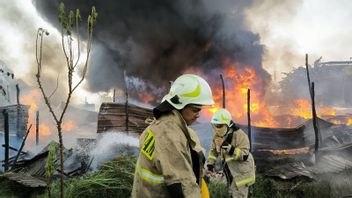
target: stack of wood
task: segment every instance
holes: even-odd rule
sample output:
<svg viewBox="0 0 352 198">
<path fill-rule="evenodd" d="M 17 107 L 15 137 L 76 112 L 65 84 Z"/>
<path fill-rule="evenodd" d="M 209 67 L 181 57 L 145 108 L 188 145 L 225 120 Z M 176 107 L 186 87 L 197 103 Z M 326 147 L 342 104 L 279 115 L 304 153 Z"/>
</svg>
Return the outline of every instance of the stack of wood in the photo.
<svg viewBox="0 0 352 198">
<path fill-rule="evenodd" d="M 27 130 L 28 118 L 28 114 L 29 106 L 27 105 L 23 105 L 19 104 L 21 105 L 14 105 L 4 106 L 0 107 L 0 131 L 3 131 L 4 127 L 4 119 L 3 112 L 5 109 L 8 113 L 9 119 L 9 128 L 10 134 L 16 135 L 19 137 L 23 137 L 25 134 Z M 17 129 L 17 119 L 19 122 L 19 128 L 17 132 Z"/>
<path fill-rule="evenodd" d="M 109 131 L 129 132 L 136 133 L 142 133 L 144 129 L 149 125 L 144 122 L 148 118 L 152 118 L 153 116 L 152 109 L 147 108 L 138 106 L 131 104 L 125 105 L 127 104 L 111 103 L 102 103 L 99 112 L 98 116 L 97 133 L 101 133 Z"/>
</svg>

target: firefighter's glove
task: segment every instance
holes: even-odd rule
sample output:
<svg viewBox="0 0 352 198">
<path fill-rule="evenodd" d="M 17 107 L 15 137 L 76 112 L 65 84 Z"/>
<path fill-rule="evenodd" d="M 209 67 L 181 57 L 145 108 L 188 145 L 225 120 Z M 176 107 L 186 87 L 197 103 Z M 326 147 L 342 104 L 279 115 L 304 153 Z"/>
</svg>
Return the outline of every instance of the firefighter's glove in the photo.
<svg viewBox="0 0 352 198">
<path fill-rule="evenodd" d="M 225 150 L 225 151 L 231 155 L 233 154 L 235 149 L 232 145 L 227 143 L 228 144 L 223 144 L 221 147 L 221 149 Z"/>
<path fill-rule="evenodd" d="M 206 175 L 211 177 L 215 177 L 216 174 L 214 165 L 211 164 L 207 164 L 207 171 Z"/>
<path fill-rule="evenodd" d="M 213 164 L 207 164 L 207 171 L 210 172 L 215 172 L 215 168 Z"/>
</svg>

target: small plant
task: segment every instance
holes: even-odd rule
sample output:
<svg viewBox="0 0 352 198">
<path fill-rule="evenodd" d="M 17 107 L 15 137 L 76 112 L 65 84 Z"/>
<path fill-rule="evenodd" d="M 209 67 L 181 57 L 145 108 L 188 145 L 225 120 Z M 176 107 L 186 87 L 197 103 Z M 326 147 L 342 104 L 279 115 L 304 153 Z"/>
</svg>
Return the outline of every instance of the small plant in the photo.
<svg viewBox="0 0 352 198">
<path fill-rule="evenodd" d="M 48 197 L 51 198 L 51 188 L 52 178 L 55 171 L 55 165 L 57 150 L 55 142 L 52 141 L 49 146 L 48 156 L 47 159 L 45 169 L 46 169 L 46 173 L 48 189 Z"/>
<path fill-rule="evenodd" d="M 78 82 L 74 84 L 73 79 L 74 73 L 77 72 L 81 56 L 81 51 L 79 27 L 81 20 L 80 12 L 77 8 L 76 12 L 71 11 L 68 13 L 65 12 L 65 6 L 61 2 L 58 9 L 59 13 L 59 19 L 61 27 L 61 43 L 64 55 L 66 61 L 68 90 L 67 91 L 67 96 L 62 111 L 59 113 L 55 112 L 50 100 L 51 96 L 55 94 L 57 87 L 49 94 L 43 87 L 43 83 L 41 79 L 42 69 L 42 60 L 43 56 L 42 49 L 43 39 L 44 35 L 49 35 L 49 32 L 42 28 L 38 28 L 36 43 L 36 50 L 37 70 L 36 79 L 45 102 L 55 122 L 59 139 L 60 167 L 60 190 L 61 194 L 60 197 L 63 198 L 64 192 L 64 158 L 63 149 L 64 149 L 62 133 L 62 127 L 63 119 L 71 100 L 73 93 L 84 80 L 88 70 L 89 61 L 93 37 L 93 29 L 98 15 L 94 6 L 92 8 L 87 20 L 87 27 L 88 35 L 86 49 L 86 54 L 84 58 L 82 70 L 82 74 Z M 74 36 L 73 31 L 74 29 L 77 39 L 77 48 L 74 47 Z"/>
</svg>

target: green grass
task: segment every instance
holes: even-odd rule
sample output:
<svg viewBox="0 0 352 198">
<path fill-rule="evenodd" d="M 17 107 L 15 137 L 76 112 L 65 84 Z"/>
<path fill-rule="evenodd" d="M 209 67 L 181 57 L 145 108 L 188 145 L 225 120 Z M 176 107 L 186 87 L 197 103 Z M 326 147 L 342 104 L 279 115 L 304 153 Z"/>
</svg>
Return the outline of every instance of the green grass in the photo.
<svg viewBox="0 0 352 198">
<path fill-rule="evenodd" d="M 79 179 L 74 179 L 66 180 L 65 185 L 65 197 L 78 197 L 93 198 L 100 197 L 98 198 L 119 197 L 123 198 L 126 197 L 130 197 L 133 183 L 133 179 L 135 167 L 136 157 L 119 157 L 102 165 L 98 171 L 91 174 L 86 177 Z M 53 197 L 59 197 L 59 182 L 55 181 L 52 190 Z"/>
<path fill-rule="evenodd" d="M 227 185 L 225 182 L 219 181 L 213 181 L 209 183 L 208 184 L 208 190 L 209 188 L 210 197 L 219 198 L 227 198 L 228 194 L 228 190 Z"/>
<path fill-rule="evenodd" d="M 132 189 L 136 158 L 131 156 L 119 157 L 104 164 L 100 167 L 98 171 L 92 173 L 84 177 L 80 178 L 65 179 L 65 197 L 70 198 L 84 197 L 85 198 L 104 198 L 117 197 L 121 198 L 130 197 Z M 47 198 L 47 192 L 42 192 L 42 194 L 31 194 L 30 189 L 22 189 L 20 190 L 15 186 L 8 182 L 0 181 L 0 198 L 17 198 L 21 197 L 36 198 Z M 58 180 L 53 182 L 52 189 L 52 198 L 60 197 L 60 184 Z"/>
<path fill-rule="evenodd" d="M 249 190 L 249 197 L 262 198 L 291 198 L 310 197 L 308 198 L 343 197 L 352 196 L 352 170 L 347 170 L 338 174 L 329 173 L 329 174 L 320 175 L 315 181 L 304 177 L 300 177 L 289 180 L 283 180 L 278 178 L 268 177 L 258 174 L 256 177 L 256 182 Z M 111 197 L 120 197 L 118 198 L 130 197 L 132 188 L 136 157 L 119 157 L 102 165 L 99 170 L 81 178 L 65 179 L 65 197 L 81 197 L 90 198 L 96 197 L 100 198 Z M 23 197 L 24 193 L 28 197 L 30 193 L 25 189 L 18 190 L 10 182 L 0 181 L 0 198 L 12 198 Z M 227 188 L 226 183 L 222 180 L 208 182 L 208 187 L 211 197 L 220 198 L 227 196 Z M 52 189 L 52 197 L 59 197 L 59 181 L 54 181 Z M 48 196 L 44 192 L 39 195 L 31 195 L 31 198 L 43 198 Z"/>
</svg>

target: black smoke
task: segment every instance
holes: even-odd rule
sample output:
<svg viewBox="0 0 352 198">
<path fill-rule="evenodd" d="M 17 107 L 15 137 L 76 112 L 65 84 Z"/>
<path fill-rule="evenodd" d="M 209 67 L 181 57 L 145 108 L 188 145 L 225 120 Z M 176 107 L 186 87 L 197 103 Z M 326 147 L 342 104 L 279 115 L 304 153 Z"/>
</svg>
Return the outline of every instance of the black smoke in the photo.
<svg viewBox="0 0 352 198">
<path fill-rule="evenodd" d="M 245 25 L 243 11 L 251 5 L 252 1 L 248 0 L 149 0 L 109 0 L 62 0 L 68 9 L 80 9 L 82 16 L 87 16 L 92 5 L 96 6 L 99 15 L 96 27 L 94 31 L 95 39 L 91 66 L 87 77 L 91 91 L 105 91 L 115 87 L 123 87 L 123 71 L 126 70 L 127 75 L 139 78 L 146 82 L 158 86 L 167 86 L 167 82 L 174 79 L 190 67 L 199 68 L 203 71 L 212 71 L 207 73 L 218 73 L 213 70 L 220 70 L 224 57 L 242 65 L 254 67 L 266 82 L 270 79 L 269 75 L 262 67 L 263 46 L 259 42 L 260 36 L 248 30 Z M 34 0 L 34 5 L 42 16 L 58 27 L 57 7 L 60 1 L 54 0 Z"/>
</svg>

